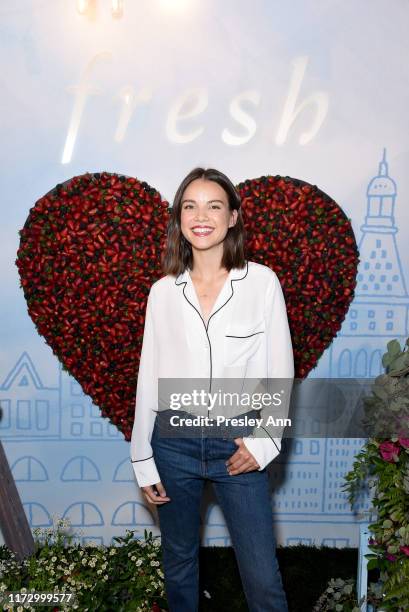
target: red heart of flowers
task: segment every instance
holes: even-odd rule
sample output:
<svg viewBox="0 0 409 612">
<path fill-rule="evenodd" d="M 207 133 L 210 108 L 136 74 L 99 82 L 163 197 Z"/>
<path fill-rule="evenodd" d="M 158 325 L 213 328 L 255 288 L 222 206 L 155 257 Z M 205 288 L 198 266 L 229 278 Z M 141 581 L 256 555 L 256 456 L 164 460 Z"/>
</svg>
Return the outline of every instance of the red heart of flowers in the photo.
<svg viewBox="0 0 409 612">
<path fill-rule="evenodd" d="M 160 255 L 165 245 L 170 206 L 155 188 L 134 178 L 103 172 L 77 176 L 56 187 L 36 202 L 20 232 L 20 243 L 16 261 L 30 317 L 66 370 L 73 376 L 102 412 L 130 440 L 134 414 L 136 385 L 143 334 L 146 302 L 151 284 L 161 276 Z M 296 377 L 305 378 L 338 332 L 354 295 L 359 256 L 350 221 L 334 201 L 315 186 L 290 177 L 264 176 L 240 183 L 237 187 L 242 198 L 242 210 L 246 233 L 246 256 L 250 260 L 265 264 L 276 272 L 281 282 L 286 301 L 294 351 Z"/>
</svg>

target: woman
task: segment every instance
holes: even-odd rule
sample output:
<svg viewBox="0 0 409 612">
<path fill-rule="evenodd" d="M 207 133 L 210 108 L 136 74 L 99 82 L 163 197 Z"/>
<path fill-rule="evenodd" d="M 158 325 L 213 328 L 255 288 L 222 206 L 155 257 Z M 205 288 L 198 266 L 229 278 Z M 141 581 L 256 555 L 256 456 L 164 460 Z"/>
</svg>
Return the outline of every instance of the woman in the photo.
<svg viewBox="0 0 409 612">
<path fill-rule="evenodd" d="M 166 593 L 171 612 L 194 612 L 198 610 L 198 562 L 200 539 L 200 505 L 204 483 L 211 480 L 225 518 L 235 552 L 246 598 L 251 612 L 286 612 L 288 608 L 277 561 L 267 466 L 281 451 L 281 439 L 272 435 L 267 427 L 244 426 L 235 430 L 238 436 L 230 440 L 225 429 L 215 436 L 207 435 L 210 428 L 201 427 L 189 437 L 159 435 L 159 415 L 169 424 L 175 410 L 158 411 L 158 379 L 207 378 L 211 388 L 216 377 L 242 379 L 252 377 L 279 378 L 292 381 L 294 376 L 293 354 L 284 297 L 276 274 L 266 266 L 245 260 L 243 227 L 240 196 L 229 178 L 215 169 L 194 168 L 184 179 L 176 192 L 168 228 L 167 245 L 161 262 L 165 276 L 153 283 L 148 298 L 136 396 L 135 418 L 131 442 L 131 459 L 137 481 L 147 501 L 157 506 L 160 523 Z M 258 412 L 241 410 L 239 414 L 252 416 Z M 212 414 L 208 407 L 202 414 Z"/>
</svg>

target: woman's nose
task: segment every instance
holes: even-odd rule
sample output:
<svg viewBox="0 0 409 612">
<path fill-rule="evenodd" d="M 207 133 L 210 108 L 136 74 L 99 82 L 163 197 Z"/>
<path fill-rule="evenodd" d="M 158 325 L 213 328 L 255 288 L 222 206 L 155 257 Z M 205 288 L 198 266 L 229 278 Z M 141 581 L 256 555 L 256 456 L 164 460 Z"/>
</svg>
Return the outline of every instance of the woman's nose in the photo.
<svg viewBox="0 0 409 612">
<path fill-rule="evenodd" d="M 195 219 L 200 222 L 207 221 L 208 219 L 208 217 L 205 211 L 201 212 L 199 211 L 196 216 Z"/>
</svg>

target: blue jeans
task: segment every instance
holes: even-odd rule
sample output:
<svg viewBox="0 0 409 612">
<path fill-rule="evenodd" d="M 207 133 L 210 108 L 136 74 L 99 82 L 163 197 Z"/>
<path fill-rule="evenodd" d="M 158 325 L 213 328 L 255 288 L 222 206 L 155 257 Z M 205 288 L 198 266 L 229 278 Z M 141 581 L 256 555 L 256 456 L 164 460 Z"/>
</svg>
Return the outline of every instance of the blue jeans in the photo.
<svg viewBox="0 0 409 612">
<path fill-rule="evenodd" d="M 206 435 L 206 428 L 199 427 L 193 437 L 165 437 L 160 433 L 157 415 L 151 441 L 155 462 L 163 485 L 171 501 L 157 506 L 161 535 L 165 588 L 170 612 L 197 612 L 199 601 L 200 506 L 204 485 L 207 479 L 212 482 L 218 502 L 223 512 L 235 552 L 244 591 L 250 612 L 289 612 L 276 555 L 276 542 L 273 530 L 273 518 L 267 469 L 229 476 L 225 462 L 238 448 L 233 439 L 226 436 L 215 437 Z M 235 430 L 234 437 L 241 437 L 250 433 L 252 427 L 245 429 Z"/>
</svg>

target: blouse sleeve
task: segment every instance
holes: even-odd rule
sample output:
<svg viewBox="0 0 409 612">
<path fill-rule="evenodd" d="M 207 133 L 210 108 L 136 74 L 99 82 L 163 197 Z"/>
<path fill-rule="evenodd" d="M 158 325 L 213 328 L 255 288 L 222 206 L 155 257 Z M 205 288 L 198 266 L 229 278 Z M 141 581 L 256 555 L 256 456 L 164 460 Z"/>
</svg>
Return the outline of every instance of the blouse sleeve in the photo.
<svg viewBox="0 0 409 612">
<path fill-rule="evenodd" d="M 281 440 L 283 431 L 278 435 L 279 430 L 276 426 L 266 424 L 269 415 L 286 418 L 289 410 L 291 394 L 294 377 L 294 366 L 291 336 L 288 322 L 286 305 L 280 282 L 275 272 L 271 271 L 272 277 L 266 293 L 265 306 L 267 353 L 267 378 L 268 387 L 272 387 L 269 379 L 280 379 L 279 390 L 276 382 L 270 392 L 275 393 L 282 390 L 285 392 L 281 396 L 282 402 L 278 411 L 276 407 L 265 406 L 261 408 L 259 417 L 263 419 L 263 424 L 260 428 L 255 427 L 251 435 L 243 438 L 245 445 L 259 463 L 259 470 L 263 469 L 281 452 Z"/>
<path fill-rule="evenodd" d="M 157 347 L 155 337 L 153 309 L 153 287 L 151 287 L 147 302 L 143 339 L 137 383 L 135 407 L 135 414 L 130 446 L 130 456 L 135 476 L 140 487 L 156 484 L 160 479 L 153 456 L 151 440 L 158 404 L 157 360 L 155 355 Z"/>
</svg>

